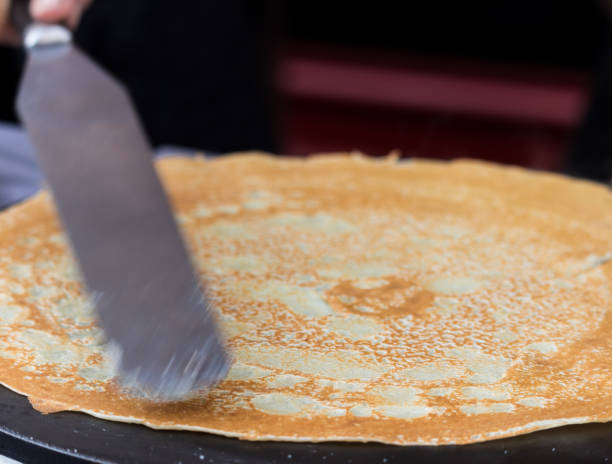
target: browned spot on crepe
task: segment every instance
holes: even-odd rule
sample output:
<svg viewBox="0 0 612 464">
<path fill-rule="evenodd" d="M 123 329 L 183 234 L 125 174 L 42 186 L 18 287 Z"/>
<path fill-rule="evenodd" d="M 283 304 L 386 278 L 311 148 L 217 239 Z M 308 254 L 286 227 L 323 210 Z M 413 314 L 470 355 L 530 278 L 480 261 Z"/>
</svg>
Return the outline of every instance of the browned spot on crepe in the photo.
<svg viewBox="0 0 612 464">
<path fill-rule="evenodd" d="M 426 315 L 426 309 L 432 305 L 435 299 L 435 294 L 422 288 L 413 281 L 394 278 L 385 280 L 380 286 L 366 289 L 356 287 L 349 281 L 340 283 L 328 292 L 328 296 L 332 305 L 340 311 L 345 310 L 354 314 L 371 316 L 388 317 L 399 317 L 409 315 L 420 317 Z M 365 309 L 360 309 L 358 302 L 362 302 L 367 299 L 370 305 Z"/>
</svg>

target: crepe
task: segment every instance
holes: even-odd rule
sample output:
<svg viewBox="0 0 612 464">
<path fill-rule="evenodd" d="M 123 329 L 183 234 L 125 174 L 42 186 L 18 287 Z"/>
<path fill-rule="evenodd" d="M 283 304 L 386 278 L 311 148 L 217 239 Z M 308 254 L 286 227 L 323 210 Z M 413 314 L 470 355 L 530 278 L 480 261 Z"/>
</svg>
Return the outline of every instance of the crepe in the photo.
<svg viewBox="0 0 612 464">
<path fill-rule="evenodd" d="M 27 396 L 41 412 L 76 410 L 111 420 L 139 423 L 155 428 L 204 431 L 251 440 L 324 441 L 374 441 L 395 444 L 457 444 L 477 442 L 568 424 L 612 420 L 612 195 L 605 187 L 564 177 L 474 161 L 437 162 L 372 159 L 357 155 L 328 155 L 304 160 L 276 158 L 259 154 L 239 154 L 209 161 L 202 157 L 164 159 L 156 164 L 169 193 L 195 264 L 206 279 L 228 347 L 235 361 L 227 379 L 211 390 L 181 402 L 161 404 L 128 394 L 115 385 L 113 362 L 88 300 L 47 192 L 0 214 L 0 383 Z"/>
</svg>

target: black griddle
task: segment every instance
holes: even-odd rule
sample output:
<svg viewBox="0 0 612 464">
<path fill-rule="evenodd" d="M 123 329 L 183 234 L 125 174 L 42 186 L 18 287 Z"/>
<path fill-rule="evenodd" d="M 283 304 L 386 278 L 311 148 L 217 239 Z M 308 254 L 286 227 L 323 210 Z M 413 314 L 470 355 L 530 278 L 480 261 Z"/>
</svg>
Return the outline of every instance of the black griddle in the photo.
<svg viewBox="0 0 612 464">
<path fill-rule="evenodd" d="M 198 463 L 211 464 L 230 463 L 355 464 L 432 463 L 445 462 L 478 464 L 511 463 L 606 463 L 612 461 L 612 423 L 567 426 L 510 438 L 469 445 L 433 446 L 394 446 L 371 443 L 316 443 L 251 442 L 196 432 L 158 431 L 144 426 L 106 421 L 82 413 L 66 412 L 43 415 L 33 409 L 26 398 L 0 386 L 0 454 L 26 463 L 76 463 L 99 462 L 136 463 Z"/>
</svg>

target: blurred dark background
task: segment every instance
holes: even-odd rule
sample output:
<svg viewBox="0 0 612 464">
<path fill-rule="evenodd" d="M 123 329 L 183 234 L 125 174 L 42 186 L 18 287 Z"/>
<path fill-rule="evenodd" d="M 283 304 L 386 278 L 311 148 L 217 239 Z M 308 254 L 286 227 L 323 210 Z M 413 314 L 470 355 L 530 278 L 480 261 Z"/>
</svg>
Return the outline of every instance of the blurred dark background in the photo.
<svg viewBox="0 0 612 464">
<path fill-rule="evenodd" d="M 426 2 L 368 2 L 281 0 L 226 0 L 222 2 L 187 0 L 171 3 L 159 0 L 95 0 L 77 31 L 77 42 L 130 88 L 153 143 L 193 147 L 222 152 L 256 148 L 293 155 L 354 149 L 379 156 L 397 148 L 405 155 L 443 158 L 474 157 L 605 180 L 612 178 L 612 42 L 609 36 L 609 15 L 604 0 L 461 2 L 431 0 Z M 0 49 L 0 120 L 15 120 L 12 104 L 22 61 L 20 52 L 5 48 Z"/>
</svg>

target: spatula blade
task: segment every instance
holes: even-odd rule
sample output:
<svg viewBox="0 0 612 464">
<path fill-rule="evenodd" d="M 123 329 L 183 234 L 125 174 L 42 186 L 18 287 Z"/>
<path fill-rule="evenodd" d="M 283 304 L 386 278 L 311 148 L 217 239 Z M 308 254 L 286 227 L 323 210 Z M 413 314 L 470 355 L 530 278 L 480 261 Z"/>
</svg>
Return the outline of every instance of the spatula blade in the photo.
<svg viewBox="0 0 612 464">
<path fill-rule="evenodd" d="M 17 101 L 18 112 L 34 145 L 41 168 L 49 185 L 102 326 L 107 336 L 121 350 L 120 370 L 124 384 L 137 387 L 156 397 L 179 398 L 193 390 L 213 384 L 224 377 L 228 368 L 228 358 L 210 310 L 210 302 L 201 288 L 172 215 L 170 206 L 152 164 L 151 150 L 127 93 L 115 80 L 72 45 L 54 45 L 30 49 Z"/>
</svg>

